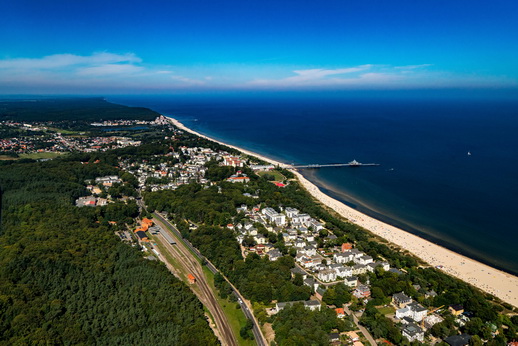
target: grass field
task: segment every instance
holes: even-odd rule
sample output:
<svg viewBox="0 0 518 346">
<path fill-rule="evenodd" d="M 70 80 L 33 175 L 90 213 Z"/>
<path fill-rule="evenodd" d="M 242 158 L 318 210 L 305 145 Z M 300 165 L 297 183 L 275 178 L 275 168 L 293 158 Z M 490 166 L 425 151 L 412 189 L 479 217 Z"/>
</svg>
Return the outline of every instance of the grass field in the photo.
<svg viewBox="0 0 518 346">
<path fill-rule="evenodd" d="M 391 314 L 395 313 L 395 309 L 393 307 L 389 306 L 385 307 L 383 307 L 377 308 L 380 313 L 384 315 Z"/>
<path fill-rule="evenodd" d="M 21 159 L 32 159 L 36 160 L 39 159 L 50 159 L 55 158 L 64 154 L 66 153 L 56 152 L 42 152 L 40 153 L 36 153 L 20 154 L 19 157 Z"/>
<path fill-rule="evenodd" d="M 272 170 L 268 171 L 260 171 L 256 173 L 260 176 L 268 175 L 273 176 L 275 181 L 279 181 L 281 182 L 285 180 L 286 178 L 285 176 L 278 171 L 276 170 Z"/>
<path fill-rule="evenodd" d="M 0 155 L 0 160 L 16 160 L 19 158 L 9 156 L 7 155 Z"/>
<path fill-rule="evenodd" d="M 73 131 L 57 128 L 51 127 L 47 127 L 48 130 L 59 133 L 66 135 L 75 134 L 79 133 L 77 131 Z"/>
<path fill-rule="evenodd" d="M 239 304 L 236 302 L 231 302 L 227 299 L 222 299 L 218 296 L 217 291 L 214 285 L 214 274 L 205 266 L 203 266 L 203 270 L 209 284 L 211 288 L 215 294 L 219 304 L 223 309 L 235 334 L 239 345 L 252 346 L 256 345 L 255 341 L 251 340 L 246 340 L 241 337 L 239 332 L 243 326 L 245 326 L 247 320 L 244 314 L 240 308 L 235 307 Z"/>
</svg>

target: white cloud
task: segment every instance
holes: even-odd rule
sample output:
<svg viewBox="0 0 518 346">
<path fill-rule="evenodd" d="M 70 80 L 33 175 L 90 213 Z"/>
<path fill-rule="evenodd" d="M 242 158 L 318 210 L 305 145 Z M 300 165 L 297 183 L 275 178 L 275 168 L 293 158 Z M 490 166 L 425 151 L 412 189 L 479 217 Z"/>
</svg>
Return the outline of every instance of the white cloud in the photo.
<svg viewBox="0 0 518 346">
<path fill-rule="evenodd" d="M 428 67 L 433 66 L 433 64 L 419 64 L 417 65 L 412 65 L 398 66 L 394 67 L 395 69 L 404 70 L 411 70 L 420 69 Z"/>
<path fill-rule="evenodd" d="M 137 63 L 141 62 L 141 59 L 131 53 L 125 54 L 116 54 L 104 52 L 100 52 L 87 56 L 82 56 L 71 54 L 59 54 L 47 56 L 40 58 L 19 58 L 0 60 L 0 69 L 28 70 L 47 69 L 54 69 L 65 68 L 73 66 L 83 66 L 107 64 L 122 63 Z"/>
<path fill-rule="evenodd" d="M 151 65 L 132 53 L 118 54 L 106 52 L 98 52 L 90 55 L 58 54 L 37 58 L 14 58 L 0 59 L 0 93 L 103 93 L 161 91 L 188 89 L 256 89 L 260 90 L 328 88 L 333 89 L 376 88 L 392 88 L 505 87 L 517 87 L 516 79 L 495 76 L 463 75 L 441 71 L 429 64 L 401 65 L 397 66 L 368 64 L 333 68 L 308 68 L 288 69 L 282 65 L 259 65 L 227 64 L 195 66 Z"/>
<path fill-rule="evenodd" d="M 190 87 L 194 85 L 200 85 L 204 82 L 195 79 L 177 75 L 167 66 L 152 66 L 144 64 L 141 58 L 132 53 L 120 54 L 105 52 L 99 52 L 91 55 L 58 54 L 46 56 L 39 58 L 17 58 L 0 60 L 0 92 L 9 92 L 13 90 L 25 90 L 29 92 L 47 87 L 51 89 L 60 86 L 59 92 L 68 91 L 67 86 L 72 90 L 77 89 L 90 90 L 113 87 L 113 89 L 122 88 L 149 89 Z"/>
</svg>

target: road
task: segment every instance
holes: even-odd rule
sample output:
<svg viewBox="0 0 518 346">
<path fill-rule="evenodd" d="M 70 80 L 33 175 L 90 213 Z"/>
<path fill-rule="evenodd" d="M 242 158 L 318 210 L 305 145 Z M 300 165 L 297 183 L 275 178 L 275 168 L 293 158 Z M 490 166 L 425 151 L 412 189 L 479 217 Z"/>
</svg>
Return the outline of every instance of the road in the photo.
<svg viewBox="0 0 518 346">
<path fill-rule="evenodd" d="M 372 345 L 377 345 L 376 341 L 374 339 L 371 335 L 367 330 L 366 328 L 359 324 L 359 321 L 355 314 L 351 311 L 349 309 L 345 304 L 344 306 L 344 310 L 348 315 L 352 315 L 354 323 L 356 324 L 359 329 L 371 344 Z"/>
<path fill-rule="evenodd" d="M 175 245 L 171 245 L 167 239 L 160 233 L 168 232 L 175 238 L 174 232 L 170 232 L 164 223 L 159 219 L 154 221 L 162 228 L 157 239 L 170 255 L 189 273 L 195 276 L 196 280 L 195 286 L 200 289 L 193 290 L 200 300 L 208 309 L 211 313 L 217 328 L 220 339 L 223 345 L 233 346 L 237 346 L 238 344 L 226 315 L 219 304 L 204 275 L 202 267 L 198 260 L 194 256 L 184 245 L 178 238 Z M 162 260 L 167 261 L 163 255 Z"/>
<path fill-rule="evenodd" d="M 233 292 L 232 292 L 240 301 L 241 308 L 247 319 L 252 320 L 253 324 L 253 330 L 252 328 L 256 343 L 260 346 L 267 346 L 268 344 L 259 326 L 258 322 L 253 314 L 250 304 L 224 275 L 208 260 L 188 241 L 182 238 L 180 233 L 173 224 L 172 224 L 159 213 L 153 213 L 155 220 L 159 222 L 163 225 L 167 225 L 168 227 L 161 227 L 165 230 L 167 230 L 179 240 L 177 244 L 185 245 L 201 259 L 205 260 L 207 268 L 213 273 L 220 273 L 227 281 L 231 285 Z M 191 257 L 195 257 L 188 251 Z M 195 260 L 195 261 L 199 266 L 199 262 Z M 176 247 L 177 245 L 171 246 Z"/>
</svg>

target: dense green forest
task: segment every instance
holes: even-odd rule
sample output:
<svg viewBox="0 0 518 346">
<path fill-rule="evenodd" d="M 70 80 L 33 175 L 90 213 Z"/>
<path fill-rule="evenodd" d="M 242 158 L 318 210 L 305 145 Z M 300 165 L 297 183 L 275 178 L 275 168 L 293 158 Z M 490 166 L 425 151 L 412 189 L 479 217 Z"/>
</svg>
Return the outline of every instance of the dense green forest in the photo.
<svg viewBox="0 0 518 346">
<path fill-rule="evenodd" d="M 84 180 L 120 172 L 112 166 L 101 163 L 84 165 L 79 160 L 68 158 L 39 163 L 35 162 L 3 164 L 0 171 L 0 186 L 2 195 L 0 249 L 0 344 L 96 344 L 209 345 L 219 343 L 207 324 L 201 304 L 187 286 L 172 276 L 161 263 L 144 259 L 137 249 L 121 243 L 113 233 L 118 228 L 104 221 L 116 219 L 124 221 L 138 213 L 134 206 L 114 203 L 108 208 L 78 208 L 73 206 L 74 198 L 85 194 Z"/>
<path fill-rule="evenodd" d="M 0 100 L 0 120 L 4 120 L 25 121 L 29 122 L 33 121 L 40 122 L 69 120 L 80 121 L 91 121 L 125 119 L 154 120 L 159 114 L 147 108 L 135 107 L 129 107 L 108 102 L 102 98 L 62 98 L 58 99 L 42 98 L 34 98 L 36 99 L 12 100 Z"/>
</svg>

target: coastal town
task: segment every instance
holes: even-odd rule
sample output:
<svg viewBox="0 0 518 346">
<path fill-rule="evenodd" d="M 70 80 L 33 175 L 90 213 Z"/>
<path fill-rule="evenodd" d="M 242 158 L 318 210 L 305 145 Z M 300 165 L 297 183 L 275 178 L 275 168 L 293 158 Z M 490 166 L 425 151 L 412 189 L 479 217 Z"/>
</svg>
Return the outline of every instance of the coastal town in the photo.
<svg viewBox="0 0 518 346">
<path fill-rule="evenodd" d="M 347 214 L 349 221 L 338 226 L 315 209 L 289 202 L 291 197 L 279 203 L 273 200 L 296 190 L 300 183 L 312 194 L 311 187 L 295 168 L 211 141 L 189 130 L 173 119 L 159 116 L 154 120 L 110 120 L 90 123 L 66 130 L 66 123 L 3 121 L 0 126 L 8 130 L 1 141 L 3 160 L 13 160 L 27 158 L 42 162 L 67 154 L 123 153 L 113 157 L 118 174 L 101 175 L 83 181 L 85 193 L 76 199 L 74 204 L 79 208 L 127 208 L 128 215 L 139 208 L 145 217 L 125 220 L 125 224 L 106 219 L 122 242 L 141 249 L 146 259 L 165 262 L 176 276 L 195 288 L 203 283 L 205 274 L 167 258 L 181 255 L 164 247 L 185 245 L 197 254 L 202 261 L 211 261 L 212 269 L 232 284 L 228 277 L 231 273 L 220 268 L 217 259 L 205 254 L 192 235 L 208 225 L 217 225 L 212 231 L 228 233 L 239 249 L 238 261 L 271 263 L 272 268 L 289 263 L 289 275 L 284 282 L 299 293 L 282 294 L 278 297 L 301 297 L 294 300 L 261 298 L 261 304 L 239 285 L 233 289 L 243 312 L 254 324 L 254 336 L 258 344 L 276 342 L 276 330 L 271 328 L 286 310 L 301 308 L 308 314 L 330 312 L 338 324 L 327 330 L 326 343 L 337 345 L 371 345 L 388 342 L 397 343 L 455 345 L 480 344 L 510 334 L 510 326 L 483 315 L 489 306 L 481 310 L 473 303 L 450 293 L 436 282 L 433 263 L 418 262 L 396 247 L 373 244 L 382 240 L 366 236 L 354 224 L 362 225 L 365 215 Z M 192 218 L 178 215 L 167 206 L 174 193 L 190 189 L 206 194 L 214 201 L 224 195 L 223 204 L 195 204 L 201 214 L 212 213 L 211 221 L 205 217 Z M 198 297 L 211 302 L 210 313 L 217 314 L 216 295 L 225 296 L 222 285 Z M 103 163 L 103 155 L 84 161 L 80 163 L 93 169 Z M 215 321 L 219 329 L 226 325 L 223 318 Z M 169 222 L 176 233 L 171 233 L 164 222 Z M 504 304 L 512 316 L 512 306 Z M 139 148 L 148 148 L 140 154 Z"/>
<path fill-rule="evenodd" d="M 63 123 L 57 122 L 18 122 L 11 120 L 0 121 L 0 129 L 4 135 L 0 140 L 0 157 L 6 159 L 19 157 L 24 158 L 52 158 L 67 152 L 88 152 L 105 151 L 114 149 L 140 145 L 142 141 L 124 136 L 112 136 L 110 132 L 140 127 L 144 129 L 148 126 L 162 126 L 168 124 L 164 117 L 159 117 L 153 121 L 133 120 L 119 120 L 105 121 L 101 123 L 93 123 L 89 125 L 102 131 L 96 131 L 96 135 L 92 135 L 85 131 L 74 131 L 58 128 Z"/>
<path fill-rule="evenodd" d="M 236 209 L 237 217 L 224 227 L 232 231 L 240 246 L 243 259 L 252 254 L 274 262 L 287 255 L 293 257 L 296 264 L 291 273 L 293 279 L 300 278 L 305 286 L 310 287 L 311 299 L 306 301 L 273 301 L 265 306 L 265 310 L 269 316 L 274 316 L 286 307 L 301 303 L 309 311 L 332 309 L 340 319 L 349 319 L 353 324 L 349 331 L 332 331 L 329 335 L 329 344 L 353 344 L 357 346 L 382 341 L 372 336 L 360 323 L 366 306 L 374 299 L 383 304 L 375 307 L 398 327 L 401 334 L 407 341 L 436 344 L 442 341 L 450 345 L 466 345 L 472 336 L 461 332 L 474 314 L 463 307 L 461 299 L 454 304 L 437 307 L 430 304 L 437 294 L 427 283 L 413 284 L 411 296 L 402 291 L 380 300 L 379 290 L 372 293 L 371 275 L 387 272 L 395 278 L 406 275 L 405 270 L 394 265 L 379 255 L 374 257 L 356 248 L 352 242 L 337 243 L 338 237 L 325 227 L 325 222 L 288 205 L 275 209 L 263 203 L 239 205 Z M 234 173 L 224 177 L 221 181 L 247 186 L 251 179 L 243 170 L 260 176 L 269 175 L 273 179 L 269 182 L 281 191 L 291 181 L 278 172 L 274 165 L 250 161 L 250 157 L 210 148 L 181 146 L 163 155 L 154 155 L 141 160 L 127 159 L 119 161 L 119 167 L 137 178 L 139 190 L 152 192 L 176 189 L 183 185 L 198 184 L 206 187 L 217 186 L 221 190 L 219 183 L 207 177 L 208 165 L 216 163 L 221 167 L 231 167 Z M 102 206 L 112 201 L 111 196 L 99 198 L 105 189 L 122 182 L 116 175 L 97 178 L 87 186 L 92 195 L 78 198 L 77 206 Z M 147 250 L 150 258 L 161 259 L 160 252 L 153 240 L 156 235 L 165 231 L 158 226 L 149 227 L 138 227 L 132 232 L 123 232 L 119 234 L 122 240 L 137 242 Z M 336 285 L 344 285 L 351 295 L 348 302 L 339 306 L 326 303 L 326 292 Z M 459 334 L 440 337 L 434 326 L 443 323 L 446 317 L 456 326 Z M 488 337 L 498 336 L 498 326 L 487 323 Z M 171 140 L 182 134 L 182 130 L 171 128 Z M 258 199 L 258 195 L 245 192 L 244 197 L 251 201 Z M 198 228 L 196 224 L 191 223 L 192 228 Z"/>
</svg>

